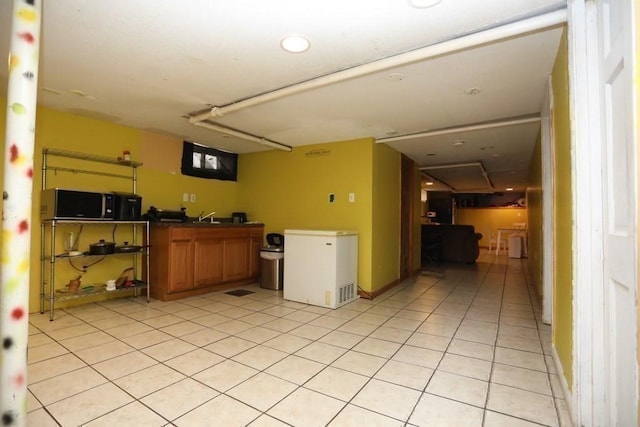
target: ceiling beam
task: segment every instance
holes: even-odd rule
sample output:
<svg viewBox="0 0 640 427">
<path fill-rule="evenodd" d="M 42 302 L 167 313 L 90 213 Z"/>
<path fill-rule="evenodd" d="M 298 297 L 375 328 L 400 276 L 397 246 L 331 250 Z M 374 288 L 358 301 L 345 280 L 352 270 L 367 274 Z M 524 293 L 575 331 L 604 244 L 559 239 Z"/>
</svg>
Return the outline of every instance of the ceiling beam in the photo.
<svg viewBox="0 0 640 427">
<path fill-rule="evenodd" d="M 463 163 L 443 165 L 429 166 L 420 167 L 419 169 L 424 173 L 429 173 L 429 175 L 433 177 L 438 174 L 434 173 L 438 170 L 450 170 L 458 168 L 469 168 L 473 169 L 478 168 L 488 187 L 480 189 L 465 189 L 465 191 L 472 192 L 477 192 L 481 190 L 487 192 L 493 192 L 495 189 L 491 180 L 486 170 L 481 162 L 469 162 L 467 163 Z M 444 183 L 448 186 L 458 192 L 458 188 L 440 177 L 437 177 L 438 181 Z"/>
<path fill-rule="evenodd" d="M 386 143 L 425 137 L 457 133 L 503 127 L 526 124 L 531 123 L 540 122 L 540 116 L 537 114 L 528 116 L 514 118 L 510 118 L 501 120 L 488 122 L 464 125 L 455 127 L 451 127 L 404 135 L 376 139 L 376 143 Z"/>
<path fill-rule="evenodd" d="M 264 138 L 259 137 L 234 129 L 219 125 L 206 121 L 193 123 L 194 125 L 219 132 L 228 135 L 232 136 L 251 142 L 277 149 L 290 152 L 292 151 L 292 147 L 281 143 Z"/>
<path fill-rule="evenodd" d="M 222 106 L 215 106 L 204 112 L 191 115 L 189 120 L 192 124 L 216 117 L 221 117 L 226 114 L 295 94 L 382 71 L 473 48 L 483 45 L 562 25 L 567 21 L 567 9 L 561 9 L 549 13 L 543 14 L 504 25 L 491 28 L 407 52 L 387 57 L 383 59 L 350 68 L 271 91 Z"/>
</svg>

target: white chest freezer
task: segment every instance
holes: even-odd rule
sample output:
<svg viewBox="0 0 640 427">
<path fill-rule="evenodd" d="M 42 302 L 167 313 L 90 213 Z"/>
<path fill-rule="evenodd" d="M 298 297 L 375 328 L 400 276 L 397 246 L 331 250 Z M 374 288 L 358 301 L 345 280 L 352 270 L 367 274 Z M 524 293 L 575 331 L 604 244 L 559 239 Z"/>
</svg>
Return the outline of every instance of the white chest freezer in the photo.
<svg viewBox="0 0 640 427">
<path fill-rule="evenodd" d="M 331 308 L 336 308 L 357 298 L 357 277 L 358 235 L 356 231 L 334 230 L 285 230 L 285 255 L 283 297 L 288 300 Z"/>
</svg>

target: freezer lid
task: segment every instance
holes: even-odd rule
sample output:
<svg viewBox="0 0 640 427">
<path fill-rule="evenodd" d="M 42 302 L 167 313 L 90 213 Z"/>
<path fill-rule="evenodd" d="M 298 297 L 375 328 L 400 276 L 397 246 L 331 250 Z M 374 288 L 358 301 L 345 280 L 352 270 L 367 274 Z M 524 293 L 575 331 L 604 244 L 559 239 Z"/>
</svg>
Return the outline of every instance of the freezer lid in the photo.
<svg viewBox="0 0 640 427">
<path fill-rule="evenodd" d="M 318 236 L 337 236 L 352 235 L 356 235 L 359 233 L 354 230 L 319 230 L 297 229 L 288 229 L 283 231 L 285 235 L 295 235 Z"/>
</svg>

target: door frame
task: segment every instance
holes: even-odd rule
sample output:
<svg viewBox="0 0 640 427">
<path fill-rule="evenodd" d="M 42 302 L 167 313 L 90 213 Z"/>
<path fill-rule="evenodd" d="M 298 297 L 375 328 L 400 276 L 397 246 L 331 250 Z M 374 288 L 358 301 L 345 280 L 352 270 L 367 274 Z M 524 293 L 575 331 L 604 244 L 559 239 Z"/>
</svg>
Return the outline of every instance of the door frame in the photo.
<svg viewBox="0 0 640 427">
<path fill-rule="evenodd" d="M 603 210 L 594 208 L 603 205 L 602 176 L 591 172 L 601 170 L 602 163 L 600 145 L 600 120 L 597 82 L 598 78 L 597 48 L 596 9 L 595 1 L 589 4 L 589 0 L 569 0 L 568 6 L 569 78 L 570 113 L 572 122 L 571 135 L 574 190 L 572 203 L 574 220 L 573 239 L 573 357 L 572 417 L 575 425 L 602 425 L 603 417 L 604 384 L 592 369 L 597 366 L 604 366 L 603 350 L 594 344 L 604 341 L 593 334 L 599 329 L 595 323 L 603 321 L 603 310 L 594 301 L 603 301 L 603 287 L 604 275 L 602 259 L 604 250 L 603 239 Z M 588 52 L 589 47 L 595 51 L 595 55 Z M 576 255 L 579 247 L 581 256 Z M 589 232 L 580 233 L 581 229 Z"/>
<path fill-rule="evenodd" d="M 542 321 L 546 324 L 553 324 L 553 301 L 555 274 L 554 229 L 554 207 L 555 191 L 554 180 L 555 158 L 553 128 L 553 94 L 552 77 L 549 75 L 541 113 L 541 139 L 542 193 L 542 228 L 543 232 L 542 241 Z"/>
<path fill-rule="evenodd" d="M 410 277 L 413 273 L 414 255 L 414 207 L 417 195 L 415 193 L 416 183 L 415 162 L 403 154 L 401 154 L 401 159 L 400 208 L 400 245 L 399 278 L 401 280 Z"/>
<path fill-rule="evenodd" d="M 597 0 L 568 0 L 569 66 L 572 156 L 574 189 L 573 194 L 573 294 L 573 381 L 571 405 L 574 424 L 587 426 L 606 425 L 609 421 L 607 409 L 609 394 L 606 388 L 606 351 L 603 347 L 605 333 L 604 326 L 604 260 L 605 254 L 603 225 L 605 204 L 602 175 L 593 171 L 601 171 L 603 166 L 601 133 L 599 81 Z M 634 182 L 638 182 L 637 170 Z"/>
</svg>

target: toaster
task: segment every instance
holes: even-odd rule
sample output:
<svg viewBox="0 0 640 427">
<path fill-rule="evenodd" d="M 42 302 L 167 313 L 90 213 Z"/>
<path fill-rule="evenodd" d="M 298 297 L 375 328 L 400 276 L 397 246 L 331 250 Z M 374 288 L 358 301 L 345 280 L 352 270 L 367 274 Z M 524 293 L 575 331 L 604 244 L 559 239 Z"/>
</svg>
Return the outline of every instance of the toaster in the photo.
<svg viewBox="0 0 640 427">
<path fill-rule="evenodd" d="M 243 223 L 247 222 L 247 216 L 245 212 L 233 212 L 232 215 L 232 219 L 233 223 Z"/>
</svg>

